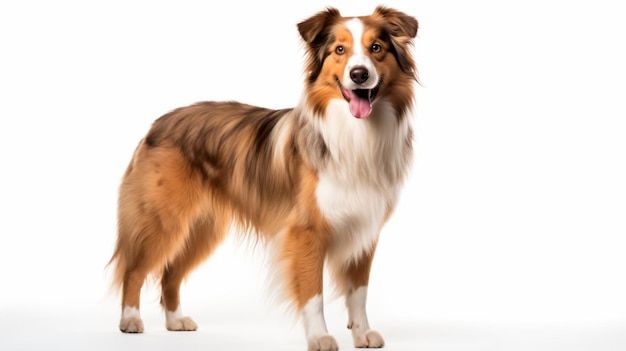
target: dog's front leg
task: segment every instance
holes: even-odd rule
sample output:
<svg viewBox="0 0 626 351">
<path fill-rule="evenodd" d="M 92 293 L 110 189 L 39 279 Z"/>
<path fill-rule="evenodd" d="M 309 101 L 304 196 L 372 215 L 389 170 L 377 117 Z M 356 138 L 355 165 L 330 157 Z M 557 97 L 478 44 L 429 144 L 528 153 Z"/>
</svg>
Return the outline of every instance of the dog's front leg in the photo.
<svg viewBox="0 0 626 351">
<path fill-rule="evenodd" d="M 283 254 L 284 267 L 287 275 L 288 290 L 302 318 L 305 330 L 309 351 L 338 351 L 337 341 L 328 333 L 324 315 L 323 292 L 323 269 L 327 246 L 327 242 L 324 238 L 323 230 L 308 225 L 306 226 L 297 226 L 291 229 L 284 243 Z"/>
<path fill-rule="evenodd" d="M 349 316 L 348 327 L 352 333 L 355 347 L 360 348 L 380 348 L 384 346 L 384 341 L 381 335 L 374 330 L 370 329 L 366 311 L 366 305 L 367 291 L 370 269 L 375 249 L 375 245 L 371 251 L 367 253 L 356 262 L 351 264 L 344 272 L 345 296 Z"/>
<path fill-rule="evenodd" d="M 307 338 L 309 351 L 334 351 L 338 350 L 338 345 L 334 338 L 328 334 L 323 309 L 323 299 L 321 293 L 310 298 L 304 307 L 301 312 L 305 329 L 305 333 Z"/>
</svg>

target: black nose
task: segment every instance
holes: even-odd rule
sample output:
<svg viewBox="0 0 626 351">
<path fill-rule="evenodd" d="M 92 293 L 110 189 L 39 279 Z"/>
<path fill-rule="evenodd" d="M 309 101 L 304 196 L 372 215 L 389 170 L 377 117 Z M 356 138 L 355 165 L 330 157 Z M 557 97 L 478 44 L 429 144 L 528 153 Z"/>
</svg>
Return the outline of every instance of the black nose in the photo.
<svg viewBox="0 0 626 351">
<path fill-rule="evenodd" d="M 359 84 L 361 84 L 367 81 L 369 77 L 369 73 L 367 69 L 365 67 L 359 66 L 354 68 L 350 71 L 350 77 L 353 82 Z"/>
</svg>

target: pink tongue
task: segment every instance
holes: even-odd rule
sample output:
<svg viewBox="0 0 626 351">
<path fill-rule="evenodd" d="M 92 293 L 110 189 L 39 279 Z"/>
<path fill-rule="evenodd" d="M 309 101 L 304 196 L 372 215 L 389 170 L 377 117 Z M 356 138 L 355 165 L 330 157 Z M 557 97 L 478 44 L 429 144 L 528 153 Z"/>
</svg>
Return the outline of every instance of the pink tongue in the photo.
<svg viewBox="0 0 626 351">
<path fill-rule="evenodd" d="M 371 110 L 371 107 L 369 99 L 358 96 L 355 92 L 351 92 L 351 98 L 349 104 L 349 108 L 351 113 L 354 117 L 362 119 L 368 117 Z"/>
</svg>

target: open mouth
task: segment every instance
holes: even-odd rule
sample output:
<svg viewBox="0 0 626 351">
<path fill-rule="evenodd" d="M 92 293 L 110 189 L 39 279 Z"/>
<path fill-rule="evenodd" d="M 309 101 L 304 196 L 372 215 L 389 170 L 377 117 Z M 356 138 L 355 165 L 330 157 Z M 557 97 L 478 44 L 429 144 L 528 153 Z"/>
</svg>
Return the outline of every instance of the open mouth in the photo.
<svg viewBox="0 0 626 351">
<path fill-rule="evenodd" d="M 371 89 L 361 89 L 349 90 L 342 85 L 340 79 L 336 77 L 337 84 L 344 98 L 349 104 L 350 111 L 353 116 L 360 119 L 367 118 L 371 111 L 372 102 L 378 93 L 384 77 L 381 76 L 377 85 Z"/>
</svg>

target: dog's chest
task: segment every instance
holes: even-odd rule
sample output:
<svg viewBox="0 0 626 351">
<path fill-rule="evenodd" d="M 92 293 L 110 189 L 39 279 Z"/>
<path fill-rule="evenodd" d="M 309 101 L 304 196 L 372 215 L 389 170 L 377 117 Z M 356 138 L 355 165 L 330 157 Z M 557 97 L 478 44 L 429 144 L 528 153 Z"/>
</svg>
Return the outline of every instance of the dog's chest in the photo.
<svg viewBox="0 0 626 351">
<path fill-rule="evenodd" d="M 395 202 L 399 187 L 380 188 L 371 184 L 354 179 L 350 183 L 343 180 L 331 171 L 319 173 L 318 184 L 316 191 L 317 202 L 322 214 L 331 226 L 333 231 L 332 245 L 329 249 L 329 258 L 336 261 L 341 265 L 359 258 L 363 253 L 368 251 L 374 246 L 378 239 L 379 232 L 387 215 L 389 207 Z"/>
<path fill-rule="evenodd" d="M 321 126 L 321 131 L 332 158 L 328 165 L 318 173 L 318 183 L 316 191 L 317 203 L 323 216 L 333 228 L 333 244 L 331 248 L 331 254 L 344 263 L 357 258 L 365 251 L 369 251 L 378 239 L 379 232 L 390 210 L 396 202 L 401 184 L 401 177 L 397 175 L 404 172 L 403 142 L 408 132 L 396 123 L 380 128 L 373 128 L 369 121 L 357 120 L 350 115 L 331 125 Z"/>
<path fill-rule="evenodd" d="M 331 171 L 326 171 L 319 174 L 318 182 L 316 193 L 318 205 L 324 217 L 332 226 L 337 235 L 357 231 L 364 232 L 365 237 L 373 237 L 374 233 L 367 233 L 374 230 L 383 221 L 389 201 L 394 201 L 396 190 L 392 188 L 388 189 L 381 189 L 364 182 L 354 179 L 350 182 L 342 179 Z"/>
</svg>

